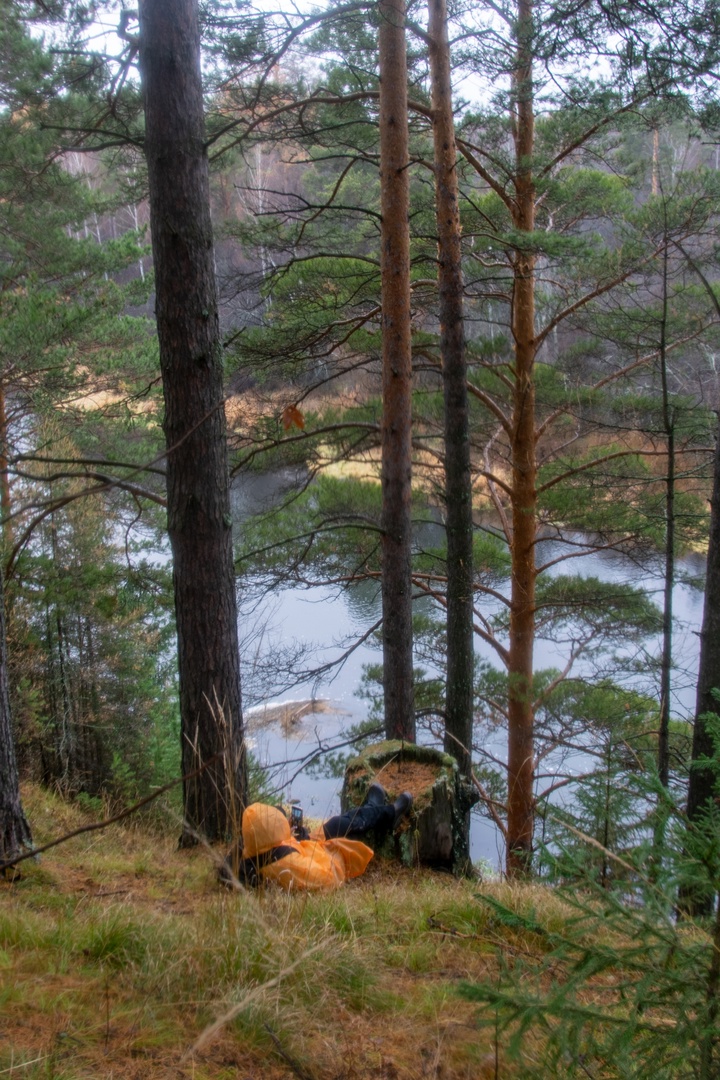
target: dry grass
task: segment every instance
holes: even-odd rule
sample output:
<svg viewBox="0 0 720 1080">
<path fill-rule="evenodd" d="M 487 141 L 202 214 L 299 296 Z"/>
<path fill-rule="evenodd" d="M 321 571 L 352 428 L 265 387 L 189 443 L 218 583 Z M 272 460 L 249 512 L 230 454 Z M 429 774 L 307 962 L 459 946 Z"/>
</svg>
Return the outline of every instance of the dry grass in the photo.
<svg viewBox="0 0 720 1080">
<path fill-rule="evenodd" d="M 446 875 L 407 871 L 390 864 L 372 865 L 366 876 L 329 895 L 291 895 L 276 891 L 230 893 L 217 886 L 210 856 L 201 849 L 178 852 L 174 837 L 157 837 L 137 827 L 116 827 L 78 838 L 48 853 L 15 883 L 0 883 L 0 1078 L 54 1078 L 60 1080 L 186 1077 L 201 1080 L 301 1077 L 305 1080 L 411 1080 L 513 1076 L 487 1031 L 477 1030 L 473 1006 L 456 993 L 460 981 L 494 978 L 499 953 L 538 946 L 497 926 L 475 895 L 481 887 L 521 910 L 543 910 L 547 919 L 561 918 L 559 905 L 541 889 L 459 882 Z M 38 844 L 82 823 L 80 811 L 32 788 L 24 797 Z"/>
</svg>

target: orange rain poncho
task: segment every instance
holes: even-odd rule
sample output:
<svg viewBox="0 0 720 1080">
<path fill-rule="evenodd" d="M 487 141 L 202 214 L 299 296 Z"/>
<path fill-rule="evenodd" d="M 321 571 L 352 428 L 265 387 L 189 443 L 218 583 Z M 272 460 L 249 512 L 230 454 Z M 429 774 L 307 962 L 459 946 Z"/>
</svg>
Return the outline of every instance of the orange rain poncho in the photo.
<svg viewBox="0 0 720 1080">
<path fill-rule="evenodd" d="M 286 889 L 318 890 L 337 887 L 347 880 L 363 874 L 374 852 L 362 842 L 343 838 L 328 840 L 319 837 L 307 840 L 297 840 L 293 837 L 289 822 L 280 809 L 256 802 L 245 809 L 242 820 L 243 860 L 253 862 L 260 880 L 275 882 Z"/>
</svg>

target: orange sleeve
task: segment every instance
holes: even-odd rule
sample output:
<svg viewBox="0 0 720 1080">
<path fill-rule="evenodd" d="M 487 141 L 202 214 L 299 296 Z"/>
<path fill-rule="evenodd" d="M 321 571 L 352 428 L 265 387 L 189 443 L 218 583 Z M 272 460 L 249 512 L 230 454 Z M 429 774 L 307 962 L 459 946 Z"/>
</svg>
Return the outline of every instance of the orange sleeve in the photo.
<svg viewBox="0 0 720 1080">
<path fill-rule="evenodd" d="M 325 845 L 331 853 L 335 854 L 343 860 L 345 871 L 345 875 L 349 880 L 363 874 L 374 854 L 371 848 L 359 841 L 349 840 L 345 838 L 338 838 L 326 841 Z"/>
</svg>

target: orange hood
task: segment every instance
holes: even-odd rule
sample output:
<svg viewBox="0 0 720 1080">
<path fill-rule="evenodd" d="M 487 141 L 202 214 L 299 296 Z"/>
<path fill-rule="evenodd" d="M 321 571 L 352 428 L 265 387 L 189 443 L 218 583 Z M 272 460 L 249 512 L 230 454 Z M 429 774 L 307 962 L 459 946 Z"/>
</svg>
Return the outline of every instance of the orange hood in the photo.
<svg viewBox="0 0 720 1080">
<path fill-rule="evenodd" d="M 242 821 L 243 857 L 252 858 L 278 846 L 290 843 L 292 839 L 290 824 L 281 810 L 262 803 L 253 803 L 244 810 Z"/>
</svg>

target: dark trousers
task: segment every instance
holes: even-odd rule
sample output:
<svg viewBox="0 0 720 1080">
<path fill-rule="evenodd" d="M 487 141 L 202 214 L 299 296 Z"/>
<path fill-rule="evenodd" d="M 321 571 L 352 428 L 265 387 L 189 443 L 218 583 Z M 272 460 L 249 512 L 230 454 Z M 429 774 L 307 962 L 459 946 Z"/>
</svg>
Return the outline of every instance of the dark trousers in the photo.
<svg viewBox="0 0 720 1080">
<path fill-rule="evenodd" d="M 393 805 L 382 806 L 367 804 L 363 805 L 331 818 L 323 824 L 323 828 L 326 839 L 344 838 L 355 840 L 362 840 L 369 830 L 381 834 L 390 830 L 394 824 L 395 812 Z"/>
</svg>

